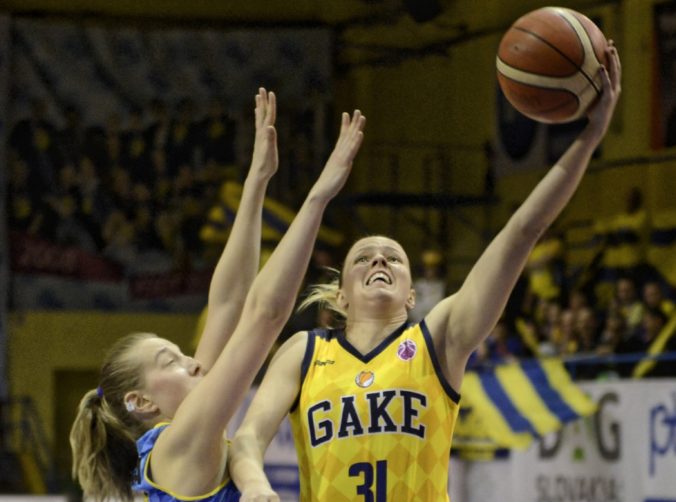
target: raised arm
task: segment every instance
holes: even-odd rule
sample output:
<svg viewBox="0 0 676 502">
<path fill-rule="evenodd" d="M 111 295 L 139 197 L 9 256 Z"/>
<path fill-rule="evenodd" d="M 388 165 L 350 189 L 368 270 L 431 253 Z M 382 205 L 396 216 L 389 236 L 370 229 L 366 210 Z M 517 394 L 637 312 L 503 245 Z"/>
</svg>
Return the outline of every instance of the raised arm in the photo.
<svg viewBox="0 0 676 502">
<path fill-rule="evenodd" d="M 180 479 L 187 466 L 201 465 L 205 466 L 200 475 L 213 480 L 215 466 L 222 468 L 223 445 L 221 438 L 228 422 L 239 406 L 274 341 L 289 318 L 308 264 L 324 211 L 329 202 L 343 186 L 351 169 L 353 160 L 362 143 L 365 118 L 356 110 L 351 120 L 348 114 L 343 114 L 340 136 L 333 152 L 290 227 L 255 280 L 247 297 L 240 320 L 231 339 L 211 369 L 182 402 L 173 418 L 172 425 L 161 436 L 156 446 L 151 466 L 157 482 L 165 481 L 170 488 L 172 480 Z"/>
<path fill-rule="evenodd" d="M 491 331 L 502 313 L 512 289 L 523 269 L 531 249 L 546 229 L 560 213 L 571 198 L 587 168 L 592 155 L 606 133 L 620 93 L 621 68 L 616 49 L 611 43 L 607 48 L 609 69 L 600 68 L 603 90 L 598 103 L 588 113 L 588 124 L 571 146 L 538 184 L 525 201 L 512 216 L 506 225 L 489 245 L 472 269 L 459 291 L 436 306 L 427 318 L 428 326 L 437 346 L 443 348 L 450 384 L 459 387 L 467 357 Z"/>
<path fill-rule="evenodd" d="M 228 240 L 217 264 L 210 284 L 206 323 L 194 356 L 202 365 L 205 370 L 210 369 L 232 334 L 240 317 L 246 296 L 258 270 L 260 255 L 261 227 L 262 209 L 266 188 L 270 179 L 278 168 L 278 157 L 275 124 L 276 114 L 276 99 L 274 93 L 269 93 L 261 87 L 255 98 L 255 137 L 251 165 L 243 187 L 242 196 Z"/>
<path fill-rule="evenodd" d="M 264 454 L 277 431 L 283 419 L 289 411 L 300 390 L 301 366 L 307 343 L 307 332 L 301 332 L 293 336 L 282 345 L 273 358 L 263 380 L 252 401 L 246 415 L 233 440 L 228 461 L 230 475 L 241 492 L 241 502 L 253 501 L 260 502 L 276 502 L 280 500 L 273 490 L 264 471 Z"/>
</svg>

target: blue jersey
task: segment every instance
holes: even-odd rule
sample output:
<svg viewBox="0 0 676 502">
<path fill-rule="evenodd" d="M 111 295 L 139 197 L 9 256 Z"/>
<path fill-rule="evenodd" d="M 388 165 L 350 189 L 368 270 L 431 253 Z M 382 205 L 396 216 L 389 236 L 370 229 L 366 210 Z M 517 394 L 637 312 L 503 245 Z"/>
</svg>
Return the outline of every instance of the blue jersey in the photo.
<svg viewBox="0 0 676 502">
<path fill-rule="evenodd" d="M 169 424 L 165 423 L 159 425 L 148 431 L 140 438 L 137 441 L 137 449 L 139 457 L 139 464 L 137 469 L 136 478 L 132 486 L 132 490 L 144 493 L 149 502 L 197 501 L 204 502 L 238 502 L 240 499 L 240 494 L 232 481 L 228 479 L 212 491 L 201 496 L 182 496 L 164 489 L 150 479 L 149 468 L 149 463 L 150 455 L 159 435 Z"/>
</svg>

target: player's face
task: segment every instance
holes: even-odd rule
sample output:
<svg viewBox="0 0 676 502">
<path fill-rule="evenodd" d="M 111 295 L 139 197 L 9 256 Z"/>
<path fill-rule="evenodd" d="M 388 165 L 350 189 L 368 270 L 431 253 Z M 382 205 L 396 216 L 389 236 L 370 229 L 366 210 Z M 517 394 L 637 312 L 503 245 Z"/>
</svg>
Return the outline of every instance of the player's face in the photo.
<svg viewBox="0 0 676 502">
<path fill-rule="evenodd" d="M 158 406 L 162 415 L 167 418 L 171 418 L 184 398 L 204 376 L 204 372 L 200 364 L 194 358 L 184 355 L 174 343 L 162 338 L 152 338 L 141 341 L 137 349 L 143 360 L 145 371 L 145 390 L 150 400 Z"/>
<path fill-rule="evenodd" d="M 341 290 L 348 305 L 354 302 L 360 303 L 375 300 L 387 300 L 397 308 L 404 307 L 411 296 L 411 276 L 408 258 L 400 244 L 393 240 L 382 236 L 376 236 L 362 239 L 356 242 L 348 253 L 343 269 L 341 285 Z"/>
</svg>

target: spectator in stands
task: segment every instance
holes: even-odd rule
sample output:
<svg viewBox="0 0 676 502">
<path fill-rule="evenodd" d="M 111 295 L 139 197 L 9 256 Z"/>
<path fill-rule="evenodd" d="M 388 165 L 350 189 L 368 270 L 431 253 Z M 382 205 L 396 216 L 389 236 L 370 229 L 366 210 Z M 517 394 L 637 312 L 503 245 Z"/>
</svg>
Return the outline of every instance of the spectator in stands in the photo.
<svg viewBox="0 0 676 502">
<path fill-rule="evenodd" d="M 186 251 L 192 260 L 200 260 L 203 249 L 203 242 L 199 235 L 204 219 L 204 215 L 213 204 L 214 200 L 206 200 L 199 184 L 195 179 L 192 168 L 188 165 L 181 165 L 174 180 L 172 205 L 179 214 L 181 223 L 181 237 Z"/>
<path fill-rule="evenodd" d="M 538 298 L 549 301 L 558 300 L 562 297 L 564 284 L 563 241 L 560 233 L 550 228 L 538 242 L 530 254 L 527 262 L 525 271 L 528 277 L 530 292 Z"/>
<path fill-rule="evenodd" d="M 214 96 L 210 102 L 207 111 L 207 116 L 199 123 L 199 143 L 202 156 L 202 162 L 208 167 L 224 167 L 235 163 L 235 151 L 234 147 L 237 132 L 235 120 L 226 113 L 223 100 Z"/>
<path fill-rule="evenodd" d="M 81 113 L 76 105 L 70 104 L 65 107 L 64 112 L 64 127 L 59 130 L 57 134 L 57 146 L 61 153 L 61 157 L 65 163 L 69 163 L 74 165 L 78 163 L 84 151 L 85 143 L 85 130 L 83 126 Z"/>
<path fill-rule="evenodd" d="M 648 309 L 660 309 L 668 318 L 674 313 L 675 307 L 674 303 L 669 299 L 665 297 L 663 287 L 660 281 L 654 280 L 648 280 L 643 284 L 642 295 L 643 304 Z"/>
<path fill-rule="evenodd" d="M 142 183 L 150 187 L 153 181 L 151 168 L 149 170 L 151 151 L 147 142 L 147 136 L 143 121 L 143 113 L 141 108 L 135 107 L 129 113 L 127 126 L 121 135 L 120 147 L 121 151 L 120 162 L 129 172 L 132 182 L 137 183 Z"/>
<path fill-rule="evenodd" d="M 81 154 L 91 159 L 96 169 L 99 176 L 103 181 L 107 181 L 106 177 L 112 166 L 120 162 L 119 153 L 119 115 L 115 114 L 110 114 L 106 119 L 104 125 L 98 124 L 92 124 L 85 128 L 85 140 Z"/>
<path fill-rule="evenodd" d="M 135 263 L 139 260 L 137 243 L 144 238 L 137 233 L 141 231 L 136 229 L 135 218 L 138 208 L 150 203 L 151 195 L 143 184 L 132 184 L 127 169 L 117 168 L 113 170 L 112 204 L 104 223 L 102 233 L 104 244 L 103 255 L 125 266 L 127 274 L 136 269 Z"/>
<path fill-rule="evenodd" d="M 650 308 L 643 311 L 641 329 L 631 335 L 616 346 L 616 352 L 622 354 L 633 354 L 638 356 L 641 353 L 645 352 L 660 334 L 667 322 L 667 316 L 658 308 Z M 651 373 L 652 376 L 669 374 L 669 368 L 673 366 L 673 362 L 668 361 L 656 363 Z M 621 365 L 619 372 L 621 376 L 626 377 L 630 376 L 640 361 L 632 361 Z"/>
<path fill-rule="evenodd" d="M 573 288 L 568 295 L 567 308 L 571 310 L 574 315 L 581 309 L 590 306 L 590 301 L 589 296 L 585 290 L 577 288 Z"/>
<path fill-rule="evenodd" d="M 511 332 L 505 319 L 500 319 L 489 335 L 480 345 L 470 358 L 468 362 L 468 369 L 477 368 L 498 364 L 512 362 L 516 360 L 523 355 L 523 345 L 519 338 Z"/>
<path fill-rule="evenodd" d="M 168 171 L 165 151 L 160 149 L 155 149 L 151 155 L 151 165 L 150 169 L 153 174 L 153 181 L 152 185 L 153 199 L 157 206 L 164 208 L 168 207 L 171 198 L 173 181 L 169 176 Z"/>
<path fill-rule="evenodd" d="M 647 308 L 644 312 L 642 322 L 642 326 L 641 341 L 643 345 L 641 351 L 647 350 L 650 345 L 658 336 L 666 324 L 667 324 L 668 318 L 664 312 L 659 308 Z"/>
<path fill-rule="evenodd" d="M 137 252 L 135 244 L 135 231 L 133 222 L 129 219 L 123 211 L 115 208 L 109 215 L 104 225 L 102 234 L 104 241 L 103 255 L 123 266 L 127 272 L 131 271 L 137 259 Z"/>
<path fill-rule="evenodd" d="M 667 353 L 676 353 L 676 338 L 673 327 L 667 327 L 668 318 L 661 309 L 647 309 L 644 318 L 644 336 L 645 348 L 649 353 L 659 355 Z M 657 360 L 652 368 L 646 372 L 643 376 L 648 377 L 671 377 L 676 376 L 676 362 L 672 360 Z"/>
<path fill-rule="evenodd" d="M 592 355 L 596 353 L 599 340 L 599 335 L 598 320 L 596 314 L 593 309 L 589 307 L 585 307 L 578 312 L 575 321 L 575 338 L 574 349 L 575 353 L 580 354 Z M 576 378 L 587 380 L 595 379 L 600 372 L 598 365 L 582 365 L 576 371 Z"/>
<path fill-rule="evenodd" d="M 155 224 L 153 206 L 149 203 L 144 204 L 139 204 L 136 208 L 133 220 L 136 235 L 135 240 L 135 244 L 138 250 L 143 252 L 148 251 L 159 251 L 164 249 L 163 243 L 159 235 Z"/>
<path fill-rule="evenodd" d="M 618 352 L 618 347 L 626 337 L 627 331 L 625 318 L 618 312 L 612 312 L 606 316 L 604 325 L 600 337 L 600 341 L 596 352 L 600 355 L 609 355 Z"/>
<path fill-rule="evenodd" d="M 642 322 L 643 306 L 638 296 L 636 281 L 631 276 L 622 276 L 615 282 L 615 294 L 608 311 L 615 311 L 624 317 L 627 329 L 627 337 L 635 334 Z"/>
<path fill-rule="evenodd" d="M 420 322 L 438 302 L 447 296 L 447 290 L 443 260 L 441 252 L 435 249 L 427 249 L 422 252 L 421 257 L 422 272 L 420 276 L 414 280 L 413 285 L 416 297 L 415 307 L 409 311 L 409 320 L 412 322 Z"/>
<path fill-rule="evenodd" d="M 577 334 L 576 329 L 577 321 L 576 317 L 577 312 L 574 310 L 569 308 L 562 311 L 560 316 L 557 335 L 554 341 L 553 340 L 556 349 L 554 353 L 564 356 L 570 355 L 575 353 L 577 349 Z"/>
<path fill-rule="evenodd" d="M 42 230 L 45 218 L 44 213 L 44 203 L 41 196 L 34 193 L 29 184 L 29 167 L 15 152 L 10 155 L 9 163 L 8 217 L 9 230 L 17 230 L 33 235 L 39 234 Z"/>
<path fill-rule="evenodd" d="M 297 175 L 287 180 L 287 186 L 293 186 L 306 187 L 310 183 L 313 174 L 314 166 L 313 149 L 314 145 L 309 137 L 301 132 L 292 130 L 288 131 L 289 139 L 288 148 L 286 150 L 288 159 L 290 164 L 298 166 Z M 297 120 L 300 124 L 303 120 Z"/>
<path fill-rule="evenodd" d="M 62 163 L 57 144 L 57 135 L 54 125 L 47 119 L 47 106 L 44 100 L 39 98 L 32 101 L 30 117 L 17 122 L 11 131 L 9 141 L 10 146 L 29 167 L 29 185 L 39 193 L 43 194 L 50 190 L 56 183 L 58 178 L 57 173 L 58 169 Z"/>
<path fill-rule="evenodd" d="M 537 336 L 539 343 L 537 352 L 541 355 L 554 355 L 559 353 L 561 341 L 561 329 L 560 325 L 562 310 L 560 304 L 554 300 L 546 300 L 539 297 L 537 305 L 537 310 L 535 318 L 535 324 L 537 331 Z"/>
<path fill-rule="evenodd" d="M 627 331 L 625 319 L 619 312 L 609 312 L 605 319 L 602 331 L 601 331 L 599 343 L 596 349 L 596 354 L 600 356 L 609 356 L 613 354 L 619 353 L 624 350 L 622 345 L 627 336 Z M 626 376 L 630 373 L 626 366 L 614 363 L 602 363 L 598 368 L 597 376 L 610 377 L 619 377 L 620 373 Z"/>
<path fill-rule="evenodd" d="M 170 175 L 175 175 L 181 166 L 194 166 L 195 154 L 198 145 L 199 135 L 199 128 L 194 118 L 195 106 L 193 100 L 189 98 L 183 98 L 177 105 L 176 115 L 172 119 L 167 144 L 167 154 L 168 170 Z"/>
<path fill-rule="evenodd" d="M 82 223 L 95 241 L 99 251 L 103 249 L 104 245 L 102 232 L 104 224 L 110 209 L 110 199 L 104 188 L 98 175 L 97 170 L 92 161 L 89 157 L 84 156 L 80 160 L 78 174 L 78 188 L 81 200 L 81 211 Z"/>
<path fill-rule="evenodd" d="M 145 131 L 146 143 L 150 151 L 157 151 L 166 152 L 168 143 L 171 124 L 171 118 L 165 102 L 158 98 L 153 98 L 148 106 L 148 110 L 150 117 L 150 122 Z"/>
<path fill-rule="evenodd" d="M 50 195 L 46 195 L 45 199 L 50 210 L 47 212 L 48 218 L 46 223 L 53 232 L 50 236 L 53 241 L 59 244 L 74 246 L 89 252 L 96 252 L 98 248 L 96 240 L 88 231 L 86 226 L 83 222 L 82 209 L 82 197 L 79 189 L 77 173 L 75 166 L 71 164 L 65 164 L 59 171 L 59 182 Z"/>
<path fill-rule="evenodd" d="M 184 249 L 183 242 L 181 238 L 180 227 L 180 217 L 176 212 L 169 209 L 161 208 L 156 207 L 154 214 L 155 226 L 159 237 L 163 245 L 163 249 L 171 256 L 174 268 L 180 269 L 183 261 Z"/>
<path fill-rule="evenodd" d="M 100 174 L 105 175 L 121 164 L 122 158 L 122 119 L 118 113 L 113 113 L 108 116 L 101 136 L 102 148 L 98 153 L 102 157 L 98 158 L 94 158 L 95 164 L 105 170 Z"/>
<path fill-rule="evenodd" d="M 121 211 L 127 216 L 131 216 L 135 209 L 135 200 L 134 187 L 128 171 L 122 167 L 119 166 L 112 169 L 110 173 L 110 181 L 108 185 L 108 189 L 111 201 L 111 211 L 115 209 Z"/>
<path fill-rule="evenodd" d="M 575 351 L 578 353 L 590 353 L 596 350 L 599 340 L 599 325 L 596 313 L 591 307 L 585 307 L 578 312 L 575 320 L 576 336 L 576 346 Z"/>
<path fill-rule="evenodd" d="M 614 343 L 604 346 L 602 352 L 606 353 L 610 353 L 610 348 L 614 354 L 629 355 L 638 355 L 646 350 L 647 346 L 645 339 L 647 335 L 645 329 L 642 311 L 642 317 L 641 326 L 637 329 L 630 331 L 625 330 L 621 335 L 615 335 Z M 631 375 L 633 370 L 637 363 L 633 360 L 615 365 L 618 375 L 622 377 L 627 377 Z M 658 325 L 659 320 L 653 318 L 652 313 L 647 316 L 651 319 L 647 321 L 649 329 L 653 330 Z M 626 324 L 626 318 L 620 314 L 622 324 Z M 608 336 L 613 333 L 607 333 L 603 336 Z M 654 310 L 651 312 L 659 312 L 659 310 Z M 613 316 L 618 314 L 609 314 Z"/>
</svg>

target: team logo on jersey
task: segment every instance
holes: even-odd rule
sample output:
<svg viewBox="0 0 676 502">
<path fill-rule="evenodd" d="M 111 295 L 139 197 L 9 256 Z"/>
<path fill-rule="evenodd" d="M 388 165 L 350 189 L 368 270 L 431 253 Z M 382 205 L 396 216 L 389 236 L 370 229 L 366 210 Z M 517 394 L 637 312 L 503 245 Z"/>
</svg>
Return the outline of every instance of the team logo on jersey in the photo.
<svg viewBox="0 0 676 502">
<path fill-rule="evenodd" d="M 401 342 L 397 350 L 397 355 L 402 361 L 406 361 L 411 360 L 415 356 L 417 351 L 417 345 L 413 340 L 407 339 Z"/>
<path fill-rule="evenodd" d="M 355 376 L 355 382 L 359 387 L 366 388 L 372 385 L 375 379 L 375 374 L 371 371 L 362 371 Z"/>
</svg>

